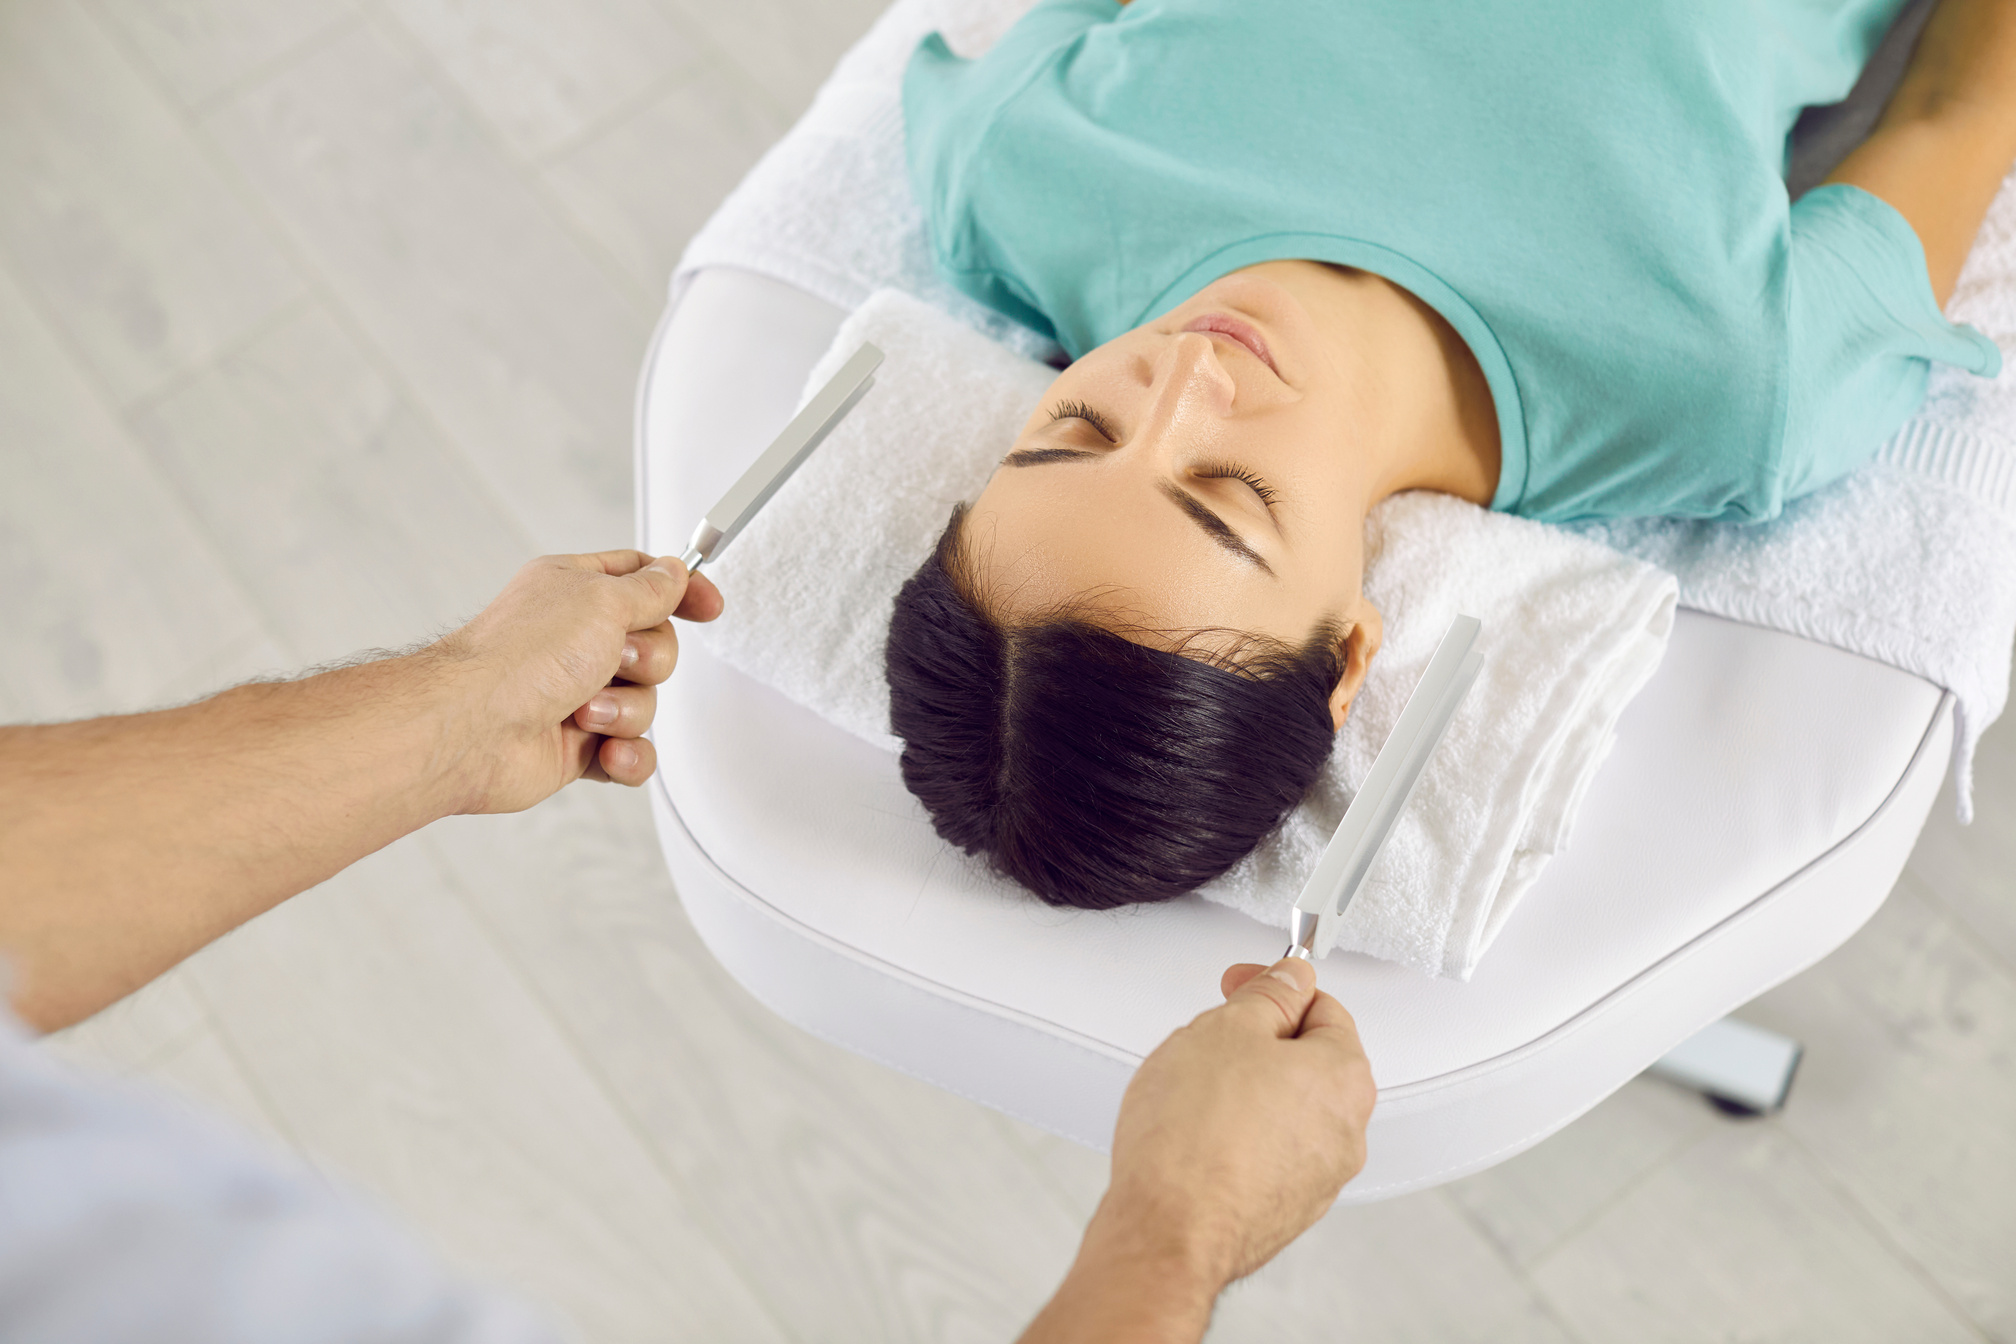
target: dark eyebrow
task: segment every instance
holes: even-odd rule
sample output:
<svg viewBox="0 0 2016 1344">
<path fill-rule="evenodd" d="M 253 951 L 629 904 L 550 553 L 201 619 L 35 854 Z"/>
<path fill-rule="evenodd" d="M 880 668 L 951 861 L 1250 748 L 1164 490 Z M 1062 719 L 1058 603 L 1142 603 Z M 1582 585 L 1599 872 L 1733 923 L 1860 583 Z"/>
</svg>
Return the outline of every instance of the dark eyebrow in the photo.
<svg viewBox="0 0 2016 1344">
<path fill-rule="evenodd" d="M 1060 462 L 1095 458 L 1102 455 L 1088 450 L 1064 448 L 1042 448 L 1015 451 L 1003 459 L 1003 465 L 1013 467 L 1024 467 L 1045 465 Z"/>
<path fill-rule="evenodd" d="M 1161 490 L 1219 545 L 1273 577 L 1274 573 L 1267 561 L 1214 512 L 1174 484 L 1164 481 Z M 1016 451 L 1003 459 L 1003 466 L 1026 467 L 1097 458 L 1103 455 L 1093 451 L 1062 448 L 1043 448 Z"/>
<path fill-rule="evenodd" d="M 1273 577 L 1271 566 L 1216 514 L 1192 496 L 1170 482 L 1165 481 L 1160 483 L 1162 491 L 1204 531 L 1221 546 Z"/>
</svg>

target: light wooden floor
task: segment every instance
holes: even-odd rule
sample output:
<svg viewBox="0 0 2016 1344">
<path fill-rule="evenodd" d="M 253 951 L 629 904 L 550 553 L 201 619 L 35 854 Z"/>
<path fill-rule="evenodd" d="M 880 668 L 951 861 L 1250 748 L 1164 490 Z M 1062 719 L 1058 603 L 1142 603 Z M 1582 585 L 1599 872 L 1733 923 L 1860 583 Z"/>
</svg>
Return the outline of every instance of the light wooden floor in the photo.
<svg viewBox="0 0 2016 1344">
<path fill-rule="evenodd" d="M 470 615 L 530 553 L 627 544 L 630 388 L 672 258 L 718 197 L 795 114 L 878 0 L 0 0 L 0 716 L 46 719 L 162 704 L 256 673 L 411 640 Z M 985 1341 L 1011 1338 L 1062 1269 L 1104 1177 L 1100 1159 L 803 1037 L 755 1007 L 698 947 L 662 869 L 642 796 L 584 786 L 523 817 L 458 821 L 399 844 L 234 936 L 52 1048 L 178 1089 L 366 1189 L 470 1270 L 552 1304 L 581 1340 Z M 1639 1081 L 1539 1150 L 1450 1188 L 1334 1216 L 1224 1305 L 1214 1338 L 1382 1341 L 2016 1340 L 2016 734 L 2005 724 L 1982 748 L 1980 822 L 1960 831 L 1943 801 L 1894 898 L 1851 945 L 1749 1012 L 1809 1042 L 1807 1068 L 1782 1119 L 1734 1123 L 1659 1083 Z"/>
</svg>

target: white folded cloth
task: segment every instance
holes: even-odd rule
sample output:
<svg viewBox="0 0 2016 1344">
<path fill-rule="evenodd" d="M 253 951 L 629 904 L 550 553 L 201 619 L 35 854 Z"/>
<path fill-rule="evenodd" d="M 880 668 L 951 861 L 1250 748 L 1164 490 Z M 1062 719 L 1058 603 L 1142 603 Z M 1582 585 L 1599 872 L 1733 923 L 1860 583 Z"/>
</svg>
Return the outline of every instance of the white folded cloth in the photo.
<svg viewBox="0 0 2016 1344">
<path fill-rule="evenodd" d="M 1486 510 L 1442 493 L 1412 492 L 1389 498 L 1369 518 L 1365 594 L 1385 617 L 1386 637 L 1318 786 L 1276 835 L 1202 894 L 1279 928 L 1455 615 L 1480 617 L 1484 666 L 1342 922 L 1338 946 L 1445 976 L 1466 980 L 1549 858 L 1564 848 L 1586 789 L 1614 743 L 1617 719 L 1663 658 L 1678 594 L 1672 575 L 1558 528 Z"/>
<path fill-rule="evenodd" d="M 1384 503 L 1369 525 L 1366 593 L 1385 615 L 1387 634 L 1318 787 L 1282 830 L 1202 895 L 1284 928 L 1295 897 L 1455 614 L 1480 617 L 1485 666 L 1344 922 L 1338 945 L 1441 975 L 1466 978 L 1549 856 L 1563 847 L 1585 789 L 1610 747 L 1618 714 L 1659 664 L 1677 594 L 1670 575 L 1567 532 L 1420 491 Z M 850 316 L 809 381 L 815 389 L 865 340 L 887 353 L 874 390 L 714 565 L 715 578 L 738 598 L 719 621 L 695 631 L 719 657 L 859 735 L 892 750 L 882 651 L 895 592 L 930 551 L 954 504 L 976 496 L 1053 374 L 914 297 L 885 289 Z"/>
<path fill-rule="evenodd" d="M 1953 768 L 1961 817 L 1971 815 L 1971 763 L 1975 742 L 2005 705 L 2016 616 L 2016 176 L 1994 204 L 1949 311 L 1993 337 L 2004 351 L 2004 372 L 1994 381 L 1936 368 L 1926 405 L 1867 470 L 1788 509 L 1782 518 L 1762 527 L 1657 520 L 1588 527 L 1586 534 L 1677 573 L 1683 605 L 1801 635 L 1904 668 L 1953 691 L 1959 710 Z M 725 264 L 776 276 L 850 311 L 883 286 L 903 289 L 1027 355 L 1049 357 L 1055 346 L 955 291 L 935 274 L 905 165 L 899 79 L 921 36 L 936 28 L 961 55 L 979 54 L 1027 9 L 1032 0 L 898 0 L 837 66 L 804 117 L 766 154 L 689 245 L 671 282 L 674 299 L 693 272 Z"/>
<path fill-rule="evenodd" d="M 883 655 L 895 594 L 932 549 L 956 504 L 973 499 L 1055 372 L 1008 350 L 957 320 L 897 290 L 877 292 L 845 322 L 808 380 L 808 392 L 824 384 L 865 340 L 886 354 L 871 390 L 707 571 L 734 598 L 719 619 L 684 632 L 736 667 L 870 742 L 894 751 Z"/>
<path fill-rule="evenodd" d="M 910 192 L 899 87 L 911 52 L 927 33 L 941 30 L 954 51 L 970 56 L 986 50 L 1035 0 L 897 0 L 839 61 L 805 114 L 759 161 L 693 238 L 673 273 L 670 296 L 675 303 L 691 274 L 710 266 L 732 266 L 780 278 L 845 310 L 855 310 L 876 288 L 900 287 L 1023 353 L 1041 359 L 1062 355 L 1056 344 L 971 299 L 935 274 L 921 212 Z"/>
</svg>

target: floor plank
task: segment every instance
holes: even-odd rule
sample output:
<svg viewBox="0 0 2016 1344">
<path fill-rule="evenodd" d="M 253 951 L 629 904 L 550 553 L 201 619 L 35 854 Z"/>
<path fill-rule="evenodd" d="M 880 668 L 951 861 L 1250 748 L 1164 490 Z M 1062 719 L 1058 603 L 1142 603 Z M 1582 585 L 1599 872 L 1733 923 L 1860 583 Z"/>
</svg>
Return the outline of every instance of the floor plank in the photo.
<svg viewBox="0 0 2016 1344">
<path fill-rule="evenodd" d="M 76 0 L 0 6 L 0 242 L 45 315 L 60 329 L 116 402 L 154 390 L 256 327 L 304 290 L 288 259 L 214 167 L 180 116 Z"/>
<path fill-rule="evenodd" d="M 2016 1104 L 2016 979 L 1958 929 L 1908 875 L 1867 927 L 1820 966 L 1751 1006 L 1746 1017 L 1804 1040 L 1808 1051 L 1782 1121 L 1897 1244 L 1993 1339 L 2016 1340 L 2016 1151 L 2009 1142 Z"/>
<path fill-rule="evenodd" d="M 631 531 L 628 446 L 633 385 L 656 302 L 615 282 L 415 50 L 369 24 L 314 49 L 282 77 L 257 84 L 209 112 L 205 124 L 323 273 L 340 303 L 399 369 L 423 406 L 445 428 L 542 549 L 585 550 L 621 545 Z"/>
<path fill-rule="evenodd" d="M 1110 1180 L 1110 1157 L 1071 1141 L 1040 1130 L 1023 1121 L 1004 1115 L 995 1115 L 996 1126 L 1015 1144 L 1030 1156 L 1053 1192 L 1081 1225 L 1089 1221 Z"/>
<path fill-rule="evenodd" d="M 1805 1152 L 1773 1123 L 1715 1128 L 1542 1260 L 1531 1273 L 1551 1304 L 1581 1340 L 1597 1342 L 1812 1341 L 1816 1344 L 1959 1344 L 1980 1338 L 1940 1294 L 1896 1258 Z"/>
<path fill-rule="evenodd" d="M 512 150 L 527 158 L 539 158 L 575 140 L 597 124 L 694 68 L 699 58 L 688 39 L 648 0 L 604 0 L 590 7 L 565 0 L 524 0 L 511 6 L 460 0 L 386 0 L 387 8 L 429 52 Z"/>
<path fill-rule="evenodd" d="M 1226 1342 L 1309 1337 L 1318 1331 L 1365 1344 L 1570 1344 L 1571 1338 L 1532 1288 L 1448 1202 L 1432 1191 L 1379 1204 L 1337 1209 L 1257 1274 L 1224 1295 L 1210 1338 Z"/>
<path fill-rule="evenodd" d="M 232 1055 L 215 1026 L 206 1022 L 197 1033 L 136 1071 L 133 1077 L 153 1085 L 200 1111 L 227 1118 L 264 1147 L 275 1161 L 298 1162 L 301 1155 L 239 1061 Z"/>
<path fill-rule="evenodd" d="M 798 0 L 742 0 L 730 6 L 703 0 L 660 0 L 669 10 L 706 36 L 722 51 L 735 70 L 761 88 L 779 112 L 793 119 L 802 112 L 837 60 L 887 6 L 880 0 L 831 0 L 811 5 Z"/>
<path fill-rule="evenodd" d="M 210 1018 L 184 967 L 178 967 L 84 1021 L 42 1039 L 45 1049 L 79 1066 L 117 1075 L 140 1074 L 180 1051 L 212 1029 Z"/>
<path fill-rule="evenodd" d="M 1653 1078 L 1637 1078 L 1560 1133 L 1515 1158 L 1447 1187 L 1450 1195 L 1514 1263 L 1527 1266 L 1717 1122 L 1703 1098 Z"/>
<path fill-rule="evenodd" d="M 199 991 L 215 1006 L 231 1049 L 250 1067 L 284 1125 L 328 1171 L 358 1176 L 462 1265 L 565 1312 L 589 1340 L 781 1339 L 742 1267 L 727 1260 L 708 1237 L 705 1220 L 683 1200 L 518 977 L 498 955 L 414 839 L 399 843 L 227 937 L 194 966 Z"/>
<path fill-rule="evenodd" d="M 1974 762 L 1976 820 L 1964 827 L 1956 820 L 1950 781 L 1942 791 L 1909 862 L 1909 869 L 1956 919 L 1982 941 L 2012 974 L 2016 974 L 2016 717 L 2006 715 L 1983 734 Z"/>
<path fill-rule="evenodd" d="M 644 797 L 632 792 L 577 787 L 522 818 L 452 819 L 428 837 L 471 900 L 694 1199 L 704 1204 L 725 1242 L 744 1258 L 793 1265 L 790 1274 L 765 1276 L 772 1304 L 804 1338 L 940 1341 L 1006 1339 L 1041 1304 L 1075 1251 L 1080 1223 L 1064 1203 L 1042 1190 L 1032 1162 L 983 1109 L 817 1042 L 769 1015 L 718 968 L 687 924 L 658 856 Z"/>
<path fill-rule="evenodd" d="M 533 550 L 531 540 L 483 487 L 472 468 L 323 307 L 311 303 L 164 398 L 134 413 L 136 428 L 296 666 L 317 663 L 371 647 L 403 647 L 469 618 L 489 601 Z"/>
<path fill-rule="evenodd" d="M 743 82 L 703 66 L 643 107 L 550 162 L 544 178 L 581 227 L 643 285 L 661 294 L 681 251 L 700 225 L 787 125 L 769 102 Z M 667 146 L 681 147 L 676 156 L 668 154 Z"/>
<path fill-rule="evenodd" d="M 115 27 L 183 107 L 195 107 L 284 60 L 357 13 L 350 0 L 93 0 L 98 10 Z"/>
<path fill-rule="evenodd" d="M 0 500 L 0 679 L 14 713 L 24 719 L 54 720 L 140 709 L 182 700 L 284 663 L 257 615 L 169 486 L 43 321 L 9 271 L 0 271 L 0 445 L 4 445 L 8 479 Z"/>
</svg>

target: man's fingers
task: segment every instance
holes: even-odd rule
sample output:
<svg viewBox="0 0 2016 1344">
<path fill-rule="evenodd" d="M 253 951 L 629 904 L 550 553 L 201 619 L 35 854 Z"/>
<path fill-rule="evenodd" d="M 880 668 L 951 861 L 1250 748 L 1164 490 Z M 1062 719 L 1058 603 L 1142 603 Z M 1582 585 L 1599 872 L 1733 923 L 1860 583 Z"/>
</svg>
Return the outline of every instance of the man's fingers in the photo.
<svg viewBox="0 0 2016 1344">
<path fill-rule="evenodd" d="M 633 787 L 646 783 L 656 769 L 656 749 L 648 739 L 617 739 L 582 733 L 570 724 L 566 727 L 568 753 L 579 763 L 576 777 L 595 782 L 613 782 Z"/>
<path fill-rule="evenodd" d="M 1305 1015 L 1299 1039 L 1335 1052 L 1334 1080 L 1345 1088 L 1350 1112 L 1355 1122 L 1361 1126 L 1368 1120 L 1377 1098 L 1377 1088 L 1353 1018 L 1337 999 L 1318 991 Z"/>
<path fill-rule="evenodd" d="M 633 632 L 627 636 L 620 658 L 617 675 L 626 681 L 644 685 L 660 684 L 670 677 L 676 665 L 678 653 L 677 635 L 669 621 L 649 630 Z"/>
<path fill-rule="evenodd" d="M 1362 1051 L 1362 1045 L 1354 1018 L 1335 997 L 1317 990 L 1304 1016 L 1301 1029 L 1304 1036 L 1320 1031 L 1347 1042 L 1351 1048 Z"/>
<path fill-rule="evenodd" d="M 718 589 L 705 576 L 689 575 L 676 557 L 652 557 L 637 550 L 614 550 L 602 552 L 550 556 L 531 563 L 538 566 L 553 565 L 598 573 L 625 580 L 628 628 L 635 631 L 650 628 L 675 615 L 686 620 L 701 622 L 717 619 L 726 605 Z"/>
<path fill-rule="evenodd" d="M 640 786 L 647 781 L 655 770 L 656 764 L 655 748 L 648 739 L 633 740 L 610 739 L 602 742 L 596 761 L 602 772 L 610 781 L 632 787 Z"/>
<path fill-rule="evenodd" d="M 1251 977 L 1229 996 L 1224 1011 L 1268 1029 L 1277 1037 L 1291 1037 L 1297 1034 L 1315 992 L 1315 971 L 1308 962 L 1295 958 L 1285 958 L 1262 972 Z"/>
<path fill-rule="evenodd" d="M 689 575 L 688 587 L 675 615 L 682 619 L 697 622 L 713 621 L 723 612 L 725 602 L 718 589 L 705 574 Z"/>
<path fill-rule="evenodd" d="M 565 567 L 618 576 L 630 575 L 652 561 L 653 557 L 631 548 L 593 553 L 566 554 L 544 557 L 534 564 L 556 562 Z"/>
<path fill-rule="evenodd" d="M 574 722 L 581 730 L 615 738 L 637 738 L 649 727 L 655 712 L 656 687 L 616 684 L 599 691 L 573 715 Z"/>
<path fill-rule="evenodd" d="M 674 615 L 693 621 L 711 621 L 720 615 L 725 604 L 719 591 L 706 576 L 689 575 L 676 557 L 661 557 L 623 576 L 623 582 L 633 586 L 630 630 L 641 630 L 657 624 Z"/>
<path fill-rule="evenodd" d="M 1229 967 L 1221 978 L 1221 995 L 1228 999 L 1240 988 L 1257 975 L 1268 969 L 1265 965 L 1252 963 L 1240 963 Z"/>
<path fill-rule="evenodd" d="M 676 557 L 661 557 L 617 579 L 626 603 L 626 629 L 633 631 L 645 630 L 663 623 L 678 610 L 688 590 L 689 576 Z"/>
</svg>

